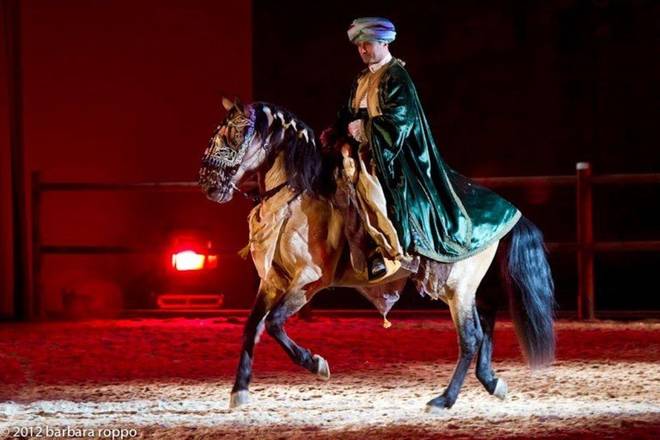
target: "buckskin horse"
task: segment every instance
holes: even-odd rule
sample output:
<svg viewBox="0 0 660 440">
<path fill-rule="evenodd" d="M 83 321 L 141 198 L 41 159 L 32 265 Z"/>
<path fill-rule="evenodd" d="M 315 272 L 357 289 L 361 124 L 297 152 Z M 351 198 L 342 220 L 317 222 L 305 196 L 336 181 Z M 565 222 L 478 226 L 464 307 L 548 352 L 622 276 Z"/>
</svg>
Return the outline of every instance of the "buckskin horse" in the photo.
<svg viewBox="0 0 660 440">
<path fill-rule="evenodd" d="M 447 304 L 458 333 L 459 357 L 450 382 L 442 394 L 427 402 L 427 411 L 449 408 L 455 403 L 471 362 L 476 355 L 476 376 L 488 393 L 504 400 L 508 385 L 492 370 L 493 334 L 498 297 L 477 294 L 478 286 L 497 254 L 517 335 L 523 352 L 531 368 L 546 366 L 554 360 L 555 339 L 553 325 L 554 287 L 541 231 L 523 216 L 505 236 L 474 255 L 451 264 L 438 264 L 417 255 L 416 263 L 374 282 L 359 276 L 347 258 L 347 241 L 343 232 L 341 211 L 334 206 L 323 181 L 329 179 L 328 161 L 311 128 L 284 109 L 268 103 L 258 102 L 247 105 L 222 99 L 227 115 L 214 132 L 203 155 L 199 183 L 207 198 L 218 203 L 228 203 L 236 192 L 245 192 L 248 184 L 258 177 L 260 202 L 249 214 L 250 232 L 249 250 L 260 278 L 257 296 L 244 328 L 241 354 L 229 405 L 231 409 L 248 403 L 248 390 L 251 378 L 255 345 L 263 329 L 272 336 L 294 362 L 326 381 L 331 376 L 327 359 L 295 343 L 286 333 L 284 324 L 321 290 L 335 286 L 353 287 L 370 300 L 385 316 L 409 279 L 415 280 L 422 292 Z M 432 284 L 422 282 L 430 276 L 441 281 Z"/>
</svg>

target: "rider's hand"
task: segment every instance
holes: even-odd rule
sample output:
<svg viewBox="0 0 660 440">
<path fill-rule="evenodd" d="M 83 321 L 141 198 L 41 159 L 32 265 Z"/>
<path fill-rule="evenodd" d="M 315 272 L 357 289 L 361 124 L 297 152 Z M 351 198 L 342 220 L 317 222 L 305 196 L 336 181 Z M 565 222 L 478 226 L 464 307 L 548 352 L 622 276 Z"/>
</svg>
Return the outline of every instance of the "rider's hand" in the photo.
<svg viewBox="0 0 660 440">
<path fill-rule="evenodd" d="M 366 137 L 364 133 L 364 123 L 360 118 L 348 124 L 348 131 L 351 137 L 353 137 L 357 142 L 363 143 L 367 141 Z"/>
</svg>

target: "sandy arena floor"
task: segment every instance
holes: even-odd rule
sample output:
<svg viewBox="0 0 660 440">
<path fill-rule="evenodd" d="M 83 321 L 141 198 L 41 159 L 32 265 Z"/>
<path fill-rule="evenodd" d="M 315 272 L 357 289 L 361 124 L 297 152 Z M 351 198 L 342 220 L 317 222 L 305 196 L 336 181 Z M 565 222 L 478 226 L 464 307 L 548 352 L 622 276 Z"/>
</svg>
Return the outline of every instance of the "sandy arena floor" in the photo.
<svg viewBox="0 0 660 440">
<path fill-rule="evenodd" d="M 226 408 L 238 354 L 243 319 L 215 318 L 211 319 L 160 319 L 0 325 L 0 438 L 33 438 L 58 437 L 68 426 L 70 436 L 110 438 L 115 428 L 115 438 L 158 438 L 193 439 L 227 438 L 282 439 L 339 438 L 343 439 L 502 438 L 590 439 L 660 438 L 660 323 L 557 323 L 558 360 L 551 368 L 533 373 L 523 363 L 510 322 L 500 322 L 496 328 L 494 364 L 497 373 L 509 383 L 509 395 L 505 402 L 488 395 L 471 372 L 455 407 L 433 416 L 424 412 L 424 404 L 441 392 L 452 372 L 457 354 L 455 331 L 449 320 L 395 320 L 391 329 L 383 329 L 378 318 L 318 318 L 311 322 L 292 319 L 286 329 L 301 344 L 329 359 L 333 378 L 324 383 L 294 365 L 267 334 L 257 347 L 250 406 L 232 412 Z"/>
</svg>

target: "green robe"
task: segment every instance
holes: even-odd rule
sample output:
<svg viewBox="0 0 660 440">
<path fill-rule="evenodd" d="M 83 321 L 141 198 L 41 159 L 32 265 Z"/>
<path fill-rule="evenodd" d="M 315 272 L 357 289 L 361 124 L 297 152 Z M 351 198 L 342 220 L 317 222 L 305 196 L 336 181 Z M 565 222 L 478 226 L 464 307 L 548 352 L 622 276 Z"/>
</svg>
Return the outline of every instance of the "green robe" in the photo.
<svg viewBox="0 0 660 440">
<path fill-rule="evenodd" d="M 408 253 L 421 255 L 440 262 L 455 262 L 477 253 L 509 232 L 521 216 L 517 208 L 493 192 L 476 184 L 447 166 L 439 153 L 413 83 L 400 60 L 392 59 L 376 79 L 378 96 L 372 94 L 372 103 L 377 100 L 379 108 L 376 112 L 369 106 L 369 116 L 365 118 L 365 131 L 379 178 L 386 196 L 389 218 L 395 226 L 403 249 Z M 346 123 L 359 118 L 364 109 L 358 111 L 355 97 L 360 77 L 370 73 L 366 69 L 355 81 L 348 105 L 340 114 L 339 124 L 345 134 Z"/>
</svg>

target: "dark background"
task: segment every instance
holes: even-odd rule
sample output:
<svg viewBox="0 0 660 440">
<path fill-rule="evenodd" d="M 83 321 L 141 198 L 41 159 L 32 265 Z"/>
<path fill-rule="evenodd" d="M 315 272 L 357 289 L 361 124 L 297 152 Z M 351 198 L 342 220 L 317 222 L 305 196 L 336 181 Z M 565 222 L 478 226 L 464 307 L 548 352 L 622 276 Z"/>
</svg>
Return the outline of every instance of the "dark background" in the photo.
<svg viewBox="0 0 660 440">
<path fill-rule="evenodd" d="M 220 96 L 268 101 L 287 107 L 318 131 L 331 123 L 356 74 L 363 68 L 354 47 L 347 41 L 346 30 L 355 16 L 384 15 L 396 24 L 399 38 L 390 46 L 394 55 L 406 61 L 442 153 L 450 165 L 467 176 L 573 175 L 576 161 L 591 161 L 595 174 L 660 172 L 658 117 L 660 62 L 660 2 L 585 0 L 472 2 L 468 1 L 345 2 L 261 1 L 248 2 L 153 0 L 138 1 L 27 0 L 20 2 L 21 21 L 25 173 L 39 169 L 44 180 L 121 182 L 195 180 L 200 157 L 212 128 L 222 117 Z M 239 198 L 221 207 L 207 202 L 201 194 L 56 193 L 45 195 L 40 229 L 45 244 L 160 245 L 172 231 L 189 228 L 205 232 L 224 252 L 216 282 L 229 307 L 248 307 L 254 296 L 254 270 L 233 254 L 247 242 L 246 217 L 251 204 Z M 56 316 L 62 309 L 62 291 L 91 282 L 111 283 L 122 292 L 126 306 L 139 307 L 161 256 L 118 256 L 51 256 L 44 259 L 43 285 L 48 313 Z M 656 272 L 660 266 L 660 254 L 645 253 L 598 254 L 596 268 L 597 309 L 660 309 Z M 595 235 L 598 240 L 660 240 L 657 218 L 660 193 L 657 185 L 633 185 L 624 187 L 598 187 L 595 191 Z M 0 62 L 0 289 L 0 317 L 15 317 L 13 237 L 11 167 L 9 150 L 7 77 L 11 67 L 4 53 Z M 543 229 L 549 242 L 575 241 L 575 194 L 571 188 L 530 187 L 500 191 Z M 575 257 L 572 253 L 551 254 L 561 308 L 575 309 Z M 356 293 L 339 290 L 316 297 L 318 307 L 366 307 Z M 437 307 L 409 294 L 400 301 L 400 307 Z M 488 276 L 484 289 L 498 289 L 498 277 Z"/>
<path fill-rule="evenodd" d="M 596 174 L 660 171 L 658 108 L 660 101 L 660 2 L 650 1 L 461 1 L 369 1 L 338 1 L 311 12 L 306 1 L 254 2 L 254 98 L 286 106 L 318 131 L 332 122 L 336 110 L 347 98 L 353 78 L 364 67 L 345 33 L 352 19 L 362 16 L 385 16 L 394 22 L 399 36 L 389 47 L 394 56 L 403 59 L 415 83 L 438 144 L 448 164 L 468 176 L 566 175 L 575 173 L 575 162 L 590 161 Z M 660 240 L 657 217 L 660 191 L 656 184 L 597 188 L 594 195 L 596 240 Z M 660 308 L 660 292 L 653 274 L 660 266 L 660 254 L 628 253 L 598 254 L 596 264 L 597 307 L 603 309 Z M 570 188 L 532 188 L 500 191 L 543 229 L 549 242 L 575 241 L 575 194 Z M 574 310 L 576 282 L 575 254 L 552 254 L 551 259 L 557 280 L 560 307 Z M 498 278 L 488 277 L 485 288 L 498 288 Z M 421 307 L 427 302 L 404 296 L 400 306 L 408 300 Z M 352 293 L 341 293 L 343 300 L 355 305 Z M 315 302 L 330 305 L 333 299 L 320 296 Z"/>
</svg>

